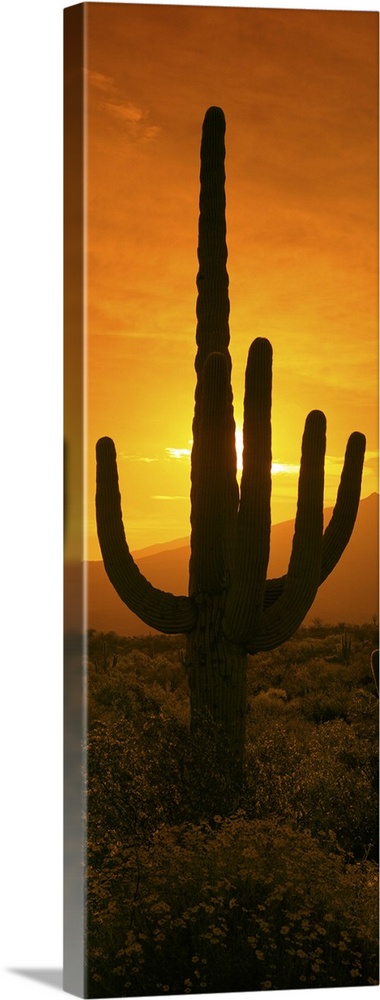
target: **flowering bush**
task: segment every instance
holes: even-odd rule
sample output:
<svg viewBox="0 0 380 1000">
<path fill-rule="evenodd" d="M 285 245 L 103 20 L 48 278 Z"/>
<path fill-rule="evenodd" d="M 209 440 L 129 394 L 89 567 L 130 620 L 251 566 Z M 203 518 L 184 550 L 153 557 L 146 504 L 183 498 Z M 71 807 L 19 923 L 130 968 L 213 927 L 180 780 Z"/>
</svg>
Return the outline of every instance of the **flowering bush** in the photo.
<svg viewBox="0 0 380 1000">
<path fill-rule="evenodd" d="M 90 996 L 144 996 L 165 992 L 184 993 L 297 988 L 303 985 L 328 986 L 364 985 L 375 981 L 377 951 L 377 873 L 374 863 L 346 865 L 341 855 L 325 853 L 309 833 L 297 831 L 289 824 L 247 819 L 242 811 L 226 819 L 216 815 L 212 824 L 159 826 L 149 842 L 118 840 L 109 832 L 106 847 L 90 842 L 89 902 L 89 966 Z M 102 851 L 102 866 L 95 860 Z"/>
<path fill-rule="evenodd" d="M 225 776 L 225 746 L 221 734 L 209 723 L 194 737 L 190 732 L 186 679 L 177 683 L 179 639 L 166 651 L 149 643 L 117 648 L 118 660 L 103 671 L 89 663 L 88 806 L 87 948 L 89 997 L 136 996 L 364 985 L 377 982 L 377 703 L 365 672 L 365 657 L 359 649 L 348 666 L 322 659 L 323 635 L 317 635 L 312 652 L 304 637 L 275 651 L 273 661 L 264 653 L 252 661 L 244 781 Z M 318 698 L 341 708 L 325 720 L 309 708 Z"/>
</svg>

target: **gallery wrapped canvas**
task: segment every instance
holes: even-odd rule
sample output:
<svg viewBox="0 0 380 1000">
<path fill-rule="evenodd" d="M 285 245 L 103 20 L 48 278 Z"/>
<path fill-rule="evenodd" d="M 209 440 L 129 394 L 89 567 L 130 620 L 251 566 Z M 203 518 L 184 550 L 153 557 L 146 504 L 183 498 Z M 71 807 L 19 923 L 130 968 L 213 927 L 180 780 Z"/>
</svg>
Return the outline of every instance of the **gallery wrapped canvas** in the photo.
<svg viewBox="0 0 380 1000">
<path fill-rule="evenodd" d="M 65 989 L 75 995 L 101 998 L 366 986 L 377 984 L 377 824 L 378 621 L 377 562 L 377 14 L 364 13 L 83 3 L 65 10 L 65 722 Z"/>
</svg>

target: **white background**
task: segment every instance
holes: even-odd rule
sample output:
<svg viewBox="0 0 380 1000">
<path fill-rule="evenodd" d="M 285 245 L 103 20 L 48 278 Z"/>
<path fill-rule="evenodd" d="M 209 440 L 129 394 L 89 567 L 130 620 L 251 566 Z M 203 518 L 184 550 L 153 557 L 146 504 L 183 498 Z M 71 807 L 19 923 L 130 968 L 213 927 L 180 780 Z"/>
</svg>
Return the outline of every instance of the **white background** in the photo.
<svg viewBox="0 0 380 1000">
<path fill-rule="evenodd" d="M 62 965 L 62 766 L 62 498 L 61 448 L 62 434 L 62 6 L 58 0 L 9 0 L 2 6 L 0 28 L 1 116 L 0 120 L 1 266 L 0 516 L 1 616 L 0 661 L 1 762 L 0 993 L 6 999 L 57 996 Z M 292 3 L 288 7 L 378 10 L 377 3 Z M 307 990 L 293 996 L 318 997 L 319 991 Z M 363 989 L 350 988 L 350 1000 L 364 993 Z M 332 991 L 333 1000 L 349 994 L 340 989 Z M 288 4 L 260 2 L 257 6 L 284 7 Z"/>
</svg>

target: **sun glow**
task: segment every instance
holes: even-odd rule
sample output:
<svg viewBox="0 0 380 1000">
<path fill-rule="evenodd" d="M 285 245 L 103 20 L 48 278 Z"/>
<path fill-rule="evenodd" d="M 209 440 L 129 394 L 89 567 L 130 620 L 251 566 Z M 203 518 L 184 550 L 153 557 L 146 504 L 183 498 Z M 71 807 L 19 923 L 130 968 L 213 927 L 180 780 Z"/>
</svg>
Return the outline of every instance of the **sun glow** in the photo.
<svg viewBox="0 0 380 1000">
<path fill-rule="evenodd" d="M 241 474 L 243 467 L 243 433 L 241 428 L 236 427 L 235 434 L 236 450 L 237 462 L 237 471 Z"/>
<path fill-rule="evenodd" d="M 165 450 L 168 459 L 185 460 L 190 459 L 191 453 L 192 439 L 187 442 L 190 447 L 184 448 L 167 447 Z M 241 428 L 236 427 L 235 434 L 237 465 L 237 471 L 240 476 L 243 469 L 243 432 Z M 291 464 L 284 464 L 273 460 L 271 468 L 272 475 L 288 474 L 298 474 L 299 470 L 299 465 Z"/>
<path fill-rule="evenodd" d="M 173 458 L 180 460 L 184 458 L 186 459 L 190 458 L 191 454 L 191 447 L 187 448 L 180 448 L 166 447 L 165 451 L 169 459 Z M 188 440 L 188 445 L 192 446 L 192 440 Z"/>
<path fill-rule="evenodd" d="M 299 470 L 299 465 L 293 464 L 286 464 L 280 463 L 273 461 L 271 467 L 272 475 L 281 474 L 298 474 Z"/>
<path fill-rule="evenodd" d="M 281 463 L 273 460 L 271 467 L 272 475 L 285 474 L 297 474 L 299 471 L 299 465 Z M 241 474 L 243 469 L 243 433 L 241 428 L 236 427 L 235 436 L 236 443 L 237 469 L 238 473 Z"/>
</svg>

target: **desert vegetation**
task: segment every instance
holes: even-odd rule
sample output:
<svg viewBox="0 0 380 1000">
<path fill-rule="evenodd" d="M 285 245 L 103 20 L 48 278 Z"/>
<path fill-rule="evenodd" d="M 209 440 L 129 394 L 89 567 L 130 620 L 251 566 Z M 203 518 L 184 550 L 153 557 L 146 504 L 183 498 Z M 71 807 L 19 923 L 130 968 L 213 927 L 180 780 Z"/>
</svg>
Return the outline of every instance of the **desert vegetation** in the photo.
<svg viewBox="0 0 380 1000">
<path fill-rule="evenodd" d="M 378 815 L 378 698 L 370 663 L 372 650 L 378 645 L 376 621 L 359 627 L 341 623 L 333 628 L 317 620 L 273 652 L 248 657 L 246 736 L 243 776 L 226 766 L 226 738 L 211 718 L 195 734 L 191 732 L 189 691 L 183 636 L 154 634 L 140 638 L 88 633 L 87 838 L 87 972 L 89 997 L 137 996 L 365 985 L 377 983 Z"/>
</svg>

